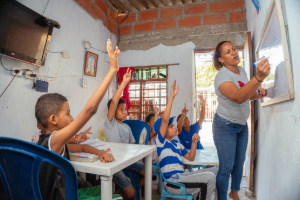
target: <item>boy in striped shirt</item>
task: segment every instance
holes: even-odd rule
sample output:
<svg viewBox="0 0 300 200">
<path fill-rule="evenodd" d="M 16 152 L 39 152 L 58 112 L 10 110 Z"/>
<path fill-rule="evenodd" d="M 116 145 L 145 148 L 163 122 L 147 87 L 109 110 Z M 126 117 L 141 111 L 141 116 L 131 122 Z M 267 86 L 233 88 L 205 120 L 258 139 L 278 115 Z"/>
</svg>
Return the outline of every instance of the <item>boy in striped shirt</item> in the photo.
<svg viewBox="0 0 300 200">
<path fill-rule="evenodd" d="M 159 160 L 159 164 L 165 178 L 171 181 L 176 182 L 183 183 L 186 187 L 186 193 L 196 195 L 198 200 L 210 200 L 215 187 L 217 169 L 215 168 L 202 169 L 191 173 L 188 169 L 184 171 L 183 164 L 183 157 L 191 161 L 195 159 L 197 143 L 201 137 L 196 133 L 192 136 L 192 143 L 190 152 L 179 142 L 171 139 L 172 137 L 177 136 L 178 132 L 177 127 L 173 123 L 175 117 L 170 118 L 170 115 L 173 101 L 179 90 L 179 85 L 176 90 L 176 80 L 174 80 L 171 89 L 171 94 L 166 108 L 164 112 L 163 117 L 157 120 L 154 125 L 154 128 L 157 134 L 156 143 Z M 181 194 L 181 190 L 177 187 L 170 184 L 164 183 L 164 185 L 167 191 L 173 194 Z"/>
</svg>

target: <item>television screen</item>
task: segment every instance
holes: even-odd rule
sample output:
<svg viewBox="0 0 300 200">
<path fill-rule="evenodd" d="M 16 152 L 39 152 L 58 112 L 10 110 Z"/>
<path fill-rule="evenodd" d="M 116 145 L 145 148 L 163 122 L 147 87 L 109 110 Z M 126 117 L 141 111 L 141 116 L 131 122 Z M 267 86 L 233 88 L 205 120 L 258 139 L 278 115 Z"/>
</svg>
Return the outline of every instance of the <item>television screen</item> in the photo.
<svg viewBox="0 0 300 200">
<path fill-rule="evenodd" d="M 10 0 L 0 0 L 0 23 L 1 21 L 0 30 L 0 54 L 1 54 L 36 65 L 43 66 L 45 62 L 46 57 L 53 29 L 53 26 L 57 28 L 60 27 L 58 23 L 52 20 L 46 18 L 16 1 Z"/>
</svg>

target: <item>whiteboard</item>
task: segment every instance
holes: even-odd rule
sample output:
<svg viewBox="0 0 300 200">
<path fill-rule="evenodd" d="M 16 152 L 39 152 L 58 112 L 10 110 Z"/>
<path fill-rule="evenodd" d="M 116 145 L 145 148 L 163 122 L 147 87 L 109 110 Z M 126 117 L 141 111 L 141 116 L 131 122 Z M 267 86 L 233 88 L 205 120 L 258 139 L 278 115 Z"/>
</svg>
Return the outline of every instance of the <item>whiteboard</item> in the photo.
<svg viewBox="0 0 300 200">
<path fill-rule="evenodd" d="M 260 39 L 259 44 L 256 50 L 256 60 L 260 59 L 264 56 L 269 57 L 269 61 L 271 69 L 269 76 L 265 79 L 261 86 L 261 88 L 267 89 L 267 96 L 261 100 L 263 106 L 264 106 L 288 100 L 294 99 L 294 95 L 293 80 L 289 55 L 286 35 L 285 28 L 280 2 L 280 0 L 272 0 L 270 6 L 266 19 L 262 32 Z"/>
</svg>

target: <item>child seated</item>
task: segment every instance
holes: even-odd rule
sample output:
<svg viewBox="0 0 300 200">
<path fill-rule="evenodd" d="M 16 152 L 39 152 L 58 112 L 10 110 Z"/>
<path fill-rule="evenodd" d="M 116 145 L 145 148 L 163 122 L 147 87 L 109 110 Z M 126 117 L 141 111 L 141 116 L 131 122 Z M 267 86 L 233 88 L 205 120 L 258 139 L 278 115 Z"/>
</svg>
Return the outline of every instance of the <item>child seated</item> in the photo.
<svg viewBox="0 0 300 200">
<path fill-rule="evenodd" d="M 196 133 L 198 134 L 201 128 L 203 122 L 205 118 L 205 111 L 206 99 L 204 99 L 202 95 L 198 98 L 200 98 L 200 102 L 201 106 L 202 106 L 199 120 L 194 124 L 192 126 L 189 119 L 186 115 L 187 115 L 188 111 L 186 108 L 186 104 L 182 111 L 182 114 L 178 115 L 177 120 L 177 125 L 179 137 L 181 144 L 187 149 L 191 149 L 192 139 L 193 135 Z M 197 143 L 197 149 L 204 149 L 202 145 L 199 140 Z"/>
<path fill-rule="evenodd" d="M 151 113 L 146 116 L 145 121 L 149 126 L 150 126 L 151 130 L 149 138 L 149 144 L 151 145 L 155 145 L 155 140 L 157 136 L 157 134 L 154 129 L 154 124 L 157 119 L 158 119 L 159 113 L 159 109 L 156 104 L 153 109 L 154 109 L 154 113 Z M 157 163 L 158 159 L 157 151 L 153 151 L 152 156 L 152 163 Z"/>
<path fill-rule="evenodd" d="M 135 140 L 130 127 L 126 124 L 122 123 L 122 121 L 126 120 L 127 116 L 126 102 L 120 98 L 123 91 L 125 87 L 131 78 L 131 72 L 128 67 L 126 74 L 124 74 L 123 79 L 119 87 L 111 100 L 107 103 L 108 111 L 107 117 L 104 123 L 104 130 L 107 143 L 108 142 L 114 142 L 131 144 L 135 144 Z M 123 171 L 119 171 L 113 175 L 113 182 L 122 190 L 117 192 L 122 195 L 123 198 L 128 199 L 133 198 L 135 191 L 129 180 L 128 180 Z M 139 161 L 123 169 L 132 171 L 141 175 L 140 180 L 140 184 L 141 188 L 144 184 L 145 166 L 143 162 Z"/>
<path fill-rule="evenodd" d="M 110 60 L 110 69 L 102 82 L 96 91 L 89 100 L 84 108 L 78 116 L 74 120 L 70 113 L 70 108 L 66 98 L 59 94 L 55 93 L 42 95 L 38 100 L 35 107 L 35 115 L 38 122 L 40 124 L 44 127 L 44 132 L 39 137 L 38 144 L 68 159 L 69 159 L 69 152 L 86 152 L 98 155 L 101 162 L 110 162 L 114 160 L 114 158 L 111 154 L 105 153 L 95 148 L 88 145 L 70 144 L 66 144 L 89 120 L 97 111 L 98 107 L 106 92 L 108 87 L 118 70 L 118 64 L 117 59 L 120 52 L 117 46 L 115 52 L 113 52 L 110 40 L 107 41 L 107 49 Z M 57 166 L 44 162 L 41 166 L 39 174 L 39 183 L 42 199 L 46 200 L 51 199 L 66 199 L 66 188 L 64 174 Z M 82 188 L 78 190 L 78 199 L 86 198 L 88 196 L 101 198 L 100 186 L 94 186 L 98 188 Z M 78 176 L 78 187 L 86 187 L 91 185 Z"/>
<path fill-rule="evenodd" d="M 217 169 L 215 168 L 202 169 L 197 171 L 191 172 L 188 170 L 184 171 L 183 164 L 183 157 L 190 161 L 195 160 L 197 142 L 198 142 L 200 138 L 198 134 L 193 134 L 192 140 L 191 149 L 189 153 L 180 142 L 172 140 L 172 137 L 178 135 L 178 131 L 176 126 L 173 123 L 175 117 L 170 118 L 173 101 L 179 90 L 179 85 L 176 90 L 176 81 L 174 80 L 171 89 L 170 97 L 165 110 L 163 117 L 157 120 L 154 125 L 154 128 L 157 134 L 156 143 L 157 147 L 157 151 L 159 158 L 159 164 L 162 172 L 165 178 L 173 182 L 177 182 L 182 183 L 186 186 L 186 190 L 187 194 L 197 194 L 197 199 L 204 200 L 210 200 L 215 187 Z M 181 191 L 179 187 L 175 187 L 165 182 L 164 185 L 167 191 L 173 194 L 181 194 Z"/>
</svg>

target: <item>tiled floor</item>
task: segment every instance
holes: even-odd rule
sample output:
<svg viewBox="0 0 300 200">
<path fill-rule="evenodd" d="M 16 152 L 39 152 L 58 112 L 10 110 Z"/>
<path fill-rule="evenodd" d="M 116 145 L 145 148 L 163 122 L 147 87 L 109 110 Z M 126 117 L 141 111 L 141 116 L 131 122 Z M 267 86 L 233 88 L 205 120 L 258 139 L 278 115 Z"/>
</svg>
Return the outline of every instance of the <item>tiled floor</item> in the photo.
<svg viewBox="0 0 300 200">
<path fill-rule="evenodd" d="M 246 184 L 246 180 L 244 177 L 242 180 L 241 187 L 241 191 L 240 189 L 239 194 L 240 200 L 256 200 L 256 198 L 254 197 L 250 197 L 250 198 L 245 195 Z M 160 200 L 160 195 L 158 189 L 157 191 L 157 186 L 158 182 L 157 181 L 153 181 L 152 190 L 152 200 Z M 214 200 L 214 194 L 212 198 L 211 200 Z M 167 198 L 167 200 L 171 200 L 171 198 Z M 230 191 L 231 190 L 228 190 L 228 195 Z M 229 198 L 228 196 L 228 200 L 232 200 Z M 144 200 L 143 198 L 140 199 Z"/>
</svg>

